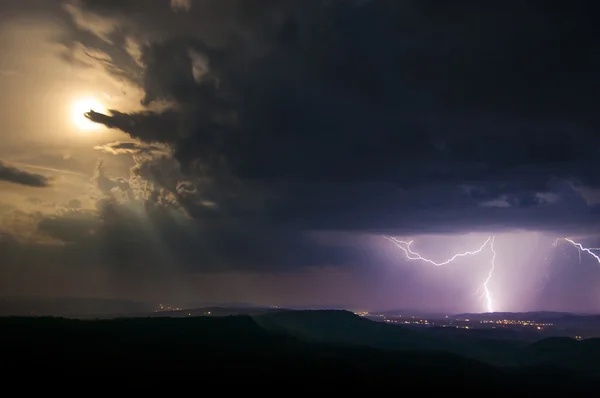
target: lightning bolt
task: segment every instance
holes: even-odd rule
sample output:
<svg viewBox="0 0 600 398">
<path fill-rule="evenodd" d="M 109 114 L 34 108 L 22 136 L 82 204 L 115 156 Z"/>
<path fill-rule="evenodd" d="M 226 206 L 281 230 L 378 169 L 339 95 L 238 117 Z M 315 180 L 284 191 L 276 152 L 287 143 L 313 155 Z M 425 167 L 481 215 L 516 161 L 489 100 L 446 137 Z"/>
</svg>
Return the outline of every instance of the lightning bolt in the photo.
<svg viewBox="0 0 600 398">
<path fill-rule="evenodd" d="M 488 275 L 482 286 L 483 286 L 485 294 L 487 309 L 489 313 L 493 312 L 492 301 L 491 294 L 488 285 L 493 275 L 495 268 L 495 261 L 497 253 L 494 248 L 494 242 L 495 238 L 493 235 L 490 242 L 490 249 L 492 253 L 491 267 L 489 271 Z"/>
<path fill-rule="evenodd" d="M 489 282 L 491 281 L 495 268 L 495 261 L 497 253 L 494 248 L 494 244 L 495 236 L 490 236 L 477 250 L 463 252 L 455 254 L 450 258 L 441 262 L 437 262 L 422 256 L 410 248 L 413 241 L 405 241 L 399 240 L 393 237 L 384 236 L 384 238 L 388 239 L 404 252 L 408 260 L 419 260 L 433 265 L 437 267 L 446 265 L 461 257 L 472 256 L 479 254 L 489 245 L 492 254 L 491 267 L 485 280 L 476 292 L 476 293 L 483 289 L 486 303 L 486 308 L 489 313 L 493 312 L 492 297 L 489 288 Z"/>
<path fill-rule="evenodd" d="M 425 262 L 429 263 L 437 267 L 449 264 L 459 257 L 471 256 L 482 252 L 485 247 L 494 237 L 489 237 L 477 250 L 460 253 L 455 254 L 449 259 L 442 262 L 436 262 L 429 259 L 423 257 L 419 254 L 413 251 L 410 247 L 413 241 L 408 242 L 399 240 L 393 237 L 385 237 L 394 243 L 398 247 L 404 251 L 406 255 L 409 260 L 421 260 Z"/>
<path fill-rule="evenodd" d="M 587 253 L 591 255 L 599 264 L 600 262 L 600 256 L 597 254 L 593 252 L 596 251 L 600 251 L 600 248 L 588 248 L 584 247 L 581 243 L 576 242 L 571 239 L 567 238 L 558 238 L 560 239 L 556 239 L 552 246 L 556 247 L 558 244 L 559 240 L 563 240 L 570 243 L 578 249 L 578 252 L 580 256 L 582 251 Z M 581 256 L 580 258 L 580 263 L 581 261 Z"/>
</svg>

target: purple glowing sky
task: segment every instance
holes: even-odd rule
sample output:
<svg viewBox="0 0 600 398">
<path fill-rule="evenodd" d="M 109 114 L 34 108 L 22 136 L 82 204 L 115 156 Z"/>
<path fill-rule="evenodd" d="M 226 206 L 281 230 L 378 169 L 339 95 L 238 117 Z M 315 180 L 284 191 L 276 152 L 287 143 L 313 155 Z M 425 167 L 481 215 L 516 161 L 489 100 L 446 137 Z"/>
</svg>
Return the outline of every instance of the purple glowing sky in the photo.
<svg viewBox="0 0 600 398">
<path fill-rule="evenodd" d="M 399 308 L 452 312 L 555 310 L 600 312 L 600 261 L 586 248 L 600 245 L 600 126 L 597 105 L 600 41 L 591 12 L 581 5 L 529 2 L 486 4 L 467 1 L 449 8 L 444 1 L 277 1 L 199 0 L 195 1 L 7 0 L 0 2 L 0 103 L 0 163 L 0 295 L 93 297 L 162 302 L 240 302 L 285 306 L 339 306 L 368 310 Z M 439 263 L 461 252 L 477 250 L 491 236 L 483 251 L 438 267 L 426 261 L 408 259 L 404 250 L 385 236 L 408 242 L 413 253 Z"/>
</svg>

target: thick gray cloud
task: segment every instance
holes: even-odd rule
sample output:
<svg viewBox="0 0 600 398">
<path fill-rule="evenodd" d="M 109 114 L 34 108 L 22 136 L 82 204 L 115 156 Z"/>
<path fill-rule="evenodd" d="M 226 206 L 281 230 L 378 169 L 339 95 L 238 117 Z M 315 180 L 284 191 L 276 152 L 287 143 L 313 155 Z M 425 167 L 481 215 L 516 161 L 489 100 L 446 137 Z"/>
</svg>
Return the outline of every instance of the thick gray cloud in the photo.
<svg viewBox="0 0 600 398">
<path fill-rule="evenodd" d="M 123 131 L 144 142 L 170 144 L 186 175 L 232 178 L 265 186 L 271 200 L 267 216 L 283 223 L 294 220 L 309 228 L 391 228 L 418 211 L 429 211 L 426 230 L 449 229 L 447 214 L 457 214 L 451 228 L 460 229 L 484 224 L 547 229 L 556 227 L 556 210 L 571 214 L 569 208 L 546 198 L 564 194 L 554 192 L 563 180 L 579 186 L 596 186 L 600 139 L 593 133 L 598 126 L 594 105 L 598 85 L 593 66 L 600 64 L 587 2 L 547 4 L 530 1 L 517 4 L 463 2 L 452 7 L 437 1 L 317 2 L 277 2 L 199 1 L 186 14 L 164 14 L 168 4 L 157 3 L 143 13 L 132 12 L 142 3 L 87 0 L 81 9 L 118 23 L 123 29 L 113 32 L 112 45 L 101 46 L 109 55 L 122 52 L 125 35 L 142 43 L 138 79 L 145 92 L 144 105 L 163 100 L 172 104 L 170 110 L 158 112 L 88 114 L 89 119 Z M 109 71 L 127 70 L 128 66 L 113 60 Z M 82 43 L 95 49 L 91 40 Z M 530 209 L 532 217 L 522 215 Z"/>
<path fill-rule="evenodd" d="M 540 230 L 560 235 L 597 233 L 600 212 L 580 195 L 581 190 L 598 186 L 599 122 L 595 113 L 599 43 L 588 2 L 521 3 L 463 1 L 451 7 L 443 1 L 269 1 L 209 0 L 186 2 L 127 0 L 81 0 L 62 9 L 65 34 L 61 39 L 67 50 L 62 56 L 74 65 L 79 65 L 68 52 L 80 47 L 109 74 L 142 88 L 144 112 L 129 113 L 122 109 L 86 114 L 89 119 L 130 135 L 133 140 L 97 145 L 106 155 L 131 155 L 134 164 L 128 176 L 109 176 L 100 164 L 94 177 L 97 212 L 83 212 L 78 208 L 38 221 L 39 231 L 67 243 L 70 253 L 102 253 L 88 261 L 126 267 L 136 264 L 178 264 L 187 269 L 268 268 L 302 265 L 361 263 L 361 248 L 331 248 L 316 244 L 309 238 L 314 230 L 347 230 L 359 233 L 410 235 L 520 229 Z"/>
<path fill-rule="evenodd" d="M 122 130 L 141 140 L 173 143 L 178 157 L 185 165 L 197 158 L 215 170 L 225 161 L 237 176 L 251 178 L 292 178 L 348 180 L 384 180 L 404 185 L 445 181 L 468 182 L 509 181 L 523 176 L 541 188 L 552 177 L 574 178 L 593 184 L 599 144 L 593 129 L 598 127 L 593 103 L 598 87 L 594 72 L 599 62 L 589 14 L 583 7 L 547 5 L 531 2 L 509 6 L 498 3 L 484 7 L 470 1 L 452 8 L 438 2 L 378 1 L 355 6 L 350 2 L 204 2 L 190 13 L 167 18 L 149 8 L 143 17 L 130 15 L 134 0 L 122 5 L 104 1 L 88 1 L 89 10 L 139 27 L 142 40 L 149 38 L 142 55 L 146 104 L 159 100 L 174 101 L 178 119 L 171 114 L 89 114 L 91 119 Z M 221 29 L 190 28 L 187 22 L 209 17 L 222 21 Z M 186 25 L 185 34 L 176 25 Z"/>
<path fill-rule="evenodd" d="M 223 214 L 206 200 L 203 205 L 197 192 L 191 194 L 180 187 L 180 192 L 170 192 L 145 180 L 145 185 L 135 184 L 136 175 L 128 181 L 107 176 L 100 162 L 94 180 L 99 194 L 96 198 L 97 211 L 83 210 L 75 203 L 53 215 L 36 215 L 31 222 L 36 231 L 35 238 L 15 243 L 35 262 L 41 260 L 34 257 L 45 252 L 47 262 L 76 267 L 98 267 L 109 270 L 116 275 L 158 275 L 162 272 L 260 271 L 283 272 L 304 267 L 330 265 L 357 265 L 366 256 L 363 248 L 341 251 L 334 247 L 319 246 L 311 236 L 291 227 L 273 225 L 261 220 Z"/>
<path fill-rule="evenodd" d="M 47 187 L 50 182 L 49 178 L 40 174 L 34 173 L 29 172 L 6 164 L 0 161 L 0 180 L 22 185 L 34 187 Z"/>
</svg>

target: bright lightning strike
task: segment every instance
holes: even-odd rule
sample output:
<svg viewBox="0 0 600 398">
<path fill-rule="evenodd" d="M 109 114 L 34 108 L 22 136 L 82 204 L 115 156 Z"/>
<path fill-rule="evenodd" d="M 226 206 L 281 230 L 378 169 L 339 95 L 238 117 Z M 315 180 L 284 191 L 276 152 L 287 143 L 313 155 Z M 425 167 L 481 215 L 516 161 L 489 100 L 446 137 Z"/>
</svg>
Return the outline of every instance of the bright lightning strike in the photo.
<svg viewBox="0 0 600 398">
<path fill-rule="evenodd" d="M 419 260 L 433 265 L 438 267 L 441 266 L 446 265 L 461 257 L 472 256 L 479 254 L 489 245 L 492 253 L 491 267 L 487 277 L 479 289 L 483 288 L 487 311 L 493 313 L 492 297 L 488 286 L 494 273 L 495 267 L 496 252 L 494 248 L 494 236 L 490 236 L 479 248 L 473 251 L 469 251 L 455 254 L 450 258 L 441 262 L 437 262 L 424 257 L 418 253 L 413 251 L 410 246 L 414 241 L 404 241 L 391 237 L 384 237 L 389 240 L 404 252 L 408 260 Z"/>
<path fill-rule="evenodd" d="M 460 257 L 470 256 L 475 255 L 481 252 L 485 247 L 493 238 L 489 237 L 477 250 L 473 251 L 469 251 L 455 254 L 449 259 L 445 261 L 439 263 L 423 257 L 419 254 L 413 251 L 410 247 L 413 241 L 408 242 L 399 240 L 393 237 L 385 237 L 394 243 L 398 247 L 404 251 L 406 255 L 409 260 L 421 260 L 423 261 L 439 267 L 450 263 L 456 259 Z"/>
<path fill-rule="evenodd" d="M 494 243 L 495 237 L 491 237 L 490 245 L 490 249 L 492 253 L 491 267 L 487 277 L 482 286 L 483 286 L 485 294 L 487 309 L 489 313 L 493 312 L 492 301 L 491 294 L 489 290 L 488 285 L 493 275 L 495 268 L 495 261 L 497 253 L 494 248 Z"/>
<path fill-rule="evenodd" d="M 599 264 L 600 262 L 600 256 L 597 254 L 593 252 L 596 251 L 600 251 L 600 248 L 586 248 L 580 243 L 574 241 L 568 238 L 562 238 L 562 240 L 564 240 L 570 243 L 578 249 L 579 255 L 581 255 L 582 251 L 587 253 L 591 255 Z M 552 246 L 556 247 L 560 239 L 556 239 Z M 580 256 L 580 261 L 581 261 L 581 257 Z"/>
</svg>

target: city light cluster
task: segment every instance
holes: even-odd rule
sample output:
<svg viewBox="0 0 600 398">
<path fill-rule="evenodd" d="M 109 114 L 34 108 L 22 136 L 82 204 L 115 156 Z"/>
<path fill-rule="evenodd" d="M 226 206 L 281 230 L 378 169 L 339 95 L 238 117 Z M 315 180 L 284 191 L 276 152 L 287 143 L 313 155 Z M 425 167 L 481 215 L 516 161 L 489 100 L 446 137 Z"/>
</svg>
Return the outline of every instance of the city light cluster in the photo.
<svg viewBox="0 0 600 398">
<path fill-rule="evenodd" d="M 539 323 L 534 321 L 520 320 L 512 320 L 500 319 L 498 320 L 484 320 L 480 321 L 481 323 L 488 324 L 514 325 L 522 326 L 539 327 L 544 327 L 555 326 L 551 323 Z"/>
<path fill-rule="evenodd" d="M 162 312 L 177 311 L 181 311 L 182 309 L 178 307 L 177 307 L 161 304 L 160 303 L 155 311 L 156 312 Z"/>
</svg>

